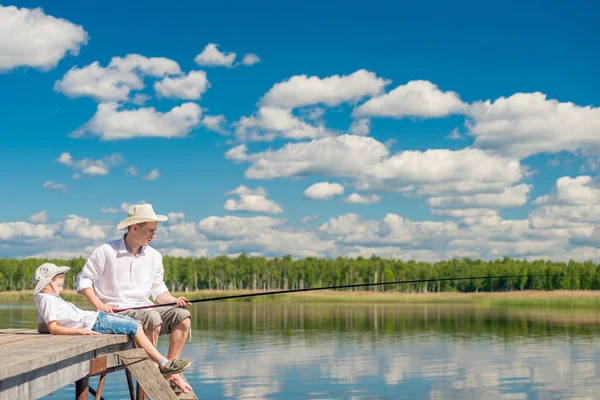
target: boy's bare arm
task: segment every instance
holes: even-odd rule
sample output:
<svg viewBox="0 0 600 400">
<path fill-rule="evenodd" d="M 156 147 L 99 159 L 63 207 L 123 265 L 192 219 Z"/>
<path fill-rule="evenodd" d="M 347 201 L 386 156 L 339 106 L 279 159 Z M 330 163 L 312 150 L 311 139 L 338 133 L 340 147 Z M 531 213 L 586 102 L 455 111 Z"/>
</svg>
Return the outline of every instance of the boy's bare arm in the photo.
<svg viewBox="0 0 600 400">
<path fill-rule="evenodd" d="M 52 321 L 47 324 L 49 332 L 56 335 L 100 335 L 100 333 L 87 329 L 70 328 L 59 326 L 56 321 Z"/>
<path fill-rule="evenodd" d="M 78 292 L 82 295 L 95 307 L 97 311 L 107 312 L 110 313 L 114 312 L 114 308 L 110 306 L 104 304 L 96 295 L 93 288 L 85 288 Z"/>
</svg>

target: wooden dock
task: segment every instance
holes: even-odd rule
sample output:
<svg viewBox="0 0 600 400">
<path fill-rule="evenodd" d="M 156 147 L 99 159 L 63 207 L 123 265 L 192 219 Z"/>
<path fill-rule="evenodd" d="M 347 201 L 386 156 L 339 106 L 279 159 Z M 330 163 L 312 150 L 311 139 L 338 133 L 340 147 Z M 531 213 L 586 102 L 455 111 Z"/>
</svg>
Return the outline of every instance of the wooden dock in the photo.
<svg viewBox="0 0 600 400">
<path fill-rule="evenodd" d="M 16 329 L 0 329 L 0 400 L 34 399 L 44 396 L 70 384 L 75 383 L 75 400 L 87 400 L 91 394 L 97 399 L 103 398 L 101 394 L 109 374 L 124 370 L 127 378 L 131 400 L 141 400 L 147 397 L 153 400 L 197 399 L 193 391 L 186 395 L 175 389 L 163 377 L 143 350 L 134 348 L 132 343 L 126 335 L 102 335 L 92 336 L 39 334 L 36 330 Z M 93 376 L 100 376 L 97 389 L 90 388 L 89 379 Z M 137 384 L 137 394 L 134 386 L 134 377 Z"/>
</svg>

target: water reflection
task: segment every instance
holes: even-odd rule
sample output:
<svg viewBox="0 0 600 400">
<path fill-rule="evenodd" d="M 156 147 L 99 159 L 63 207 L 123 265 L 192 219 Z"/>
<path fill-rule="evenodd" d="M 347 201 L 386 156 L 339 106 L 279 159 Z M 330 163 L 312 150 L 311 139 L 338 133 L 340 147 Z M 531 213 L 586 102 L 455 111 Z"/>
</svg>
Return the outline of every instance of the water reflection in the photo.
<svg viewBox="0 0 600 400">
<path fill-rule="evenodd" d="M 598 333 L 600 318 L 593 312 L 522 311 L 516 312 L 449 306 L 434 306 L 280 303 L 200 303 L 193 307 L 193 340 L 185 346 L 184 355 L 194 360 L 194 365 L 186 375 L 201 399 L 284 399 L 362 399 L 385 398 L 437 399 L 569 399 L 592 399 L 600 397 L 598 375 L 600 356 Z M 35 326 L 35 309 L 17 306 L 0 308 L 0 327 Z M 121 374 L 110 377 L 112 383 L 106 387 L 106 398 L 125 398 L 126 382 Z M 70 386 L 54 394 L 51 399 L 72 398 L 75 390 Z M 166 352 L 167 342 L 162 338 L 159 347 Z"/>
</svg>

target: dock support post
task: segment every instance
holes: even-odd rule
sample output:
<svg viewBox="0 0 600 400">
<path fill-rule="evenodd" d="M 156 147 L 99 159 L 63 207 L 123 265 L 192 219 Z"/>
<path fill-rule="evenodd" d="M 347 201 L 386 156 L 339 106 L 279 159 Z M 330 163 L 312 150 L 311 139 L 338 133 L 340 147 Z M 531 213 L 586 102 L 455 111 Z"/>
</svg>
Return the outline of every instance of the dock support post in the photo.
<svg viewBox="0 0 600 400">
<path fill-rule="evenodd" d="M 89 388 L 89 376 L 86 376 L 81 379 L 77 381 L 76 382 L 76 400 L 88 400 Z"/>
</svg>

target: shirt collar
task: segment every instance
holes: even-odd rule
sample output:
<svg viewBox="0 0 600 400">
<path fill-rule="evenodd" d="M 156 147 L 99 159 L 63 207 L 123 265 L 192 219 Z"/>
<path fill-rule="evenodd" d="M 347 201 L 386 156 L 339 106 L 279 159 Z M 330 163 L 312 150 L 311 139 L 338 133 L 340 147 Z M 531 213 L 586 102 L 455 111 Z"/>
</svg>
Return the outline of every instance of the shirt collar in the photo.
<svg viewBox="0 0 600 400">
<path fill-rule="evenodd" d="M 130 254 L 125 244 L 125 237 L 127 234 L 125 233 L 121 238 L 118 244 L 118 248 L 117 251 L 119 255 L 121 255 Z M 138 255 L 145 255 L 145 251 L 147 247 L 148 246 L 141 246 L 140 251 L 139 249 Z"/>
</svg>

